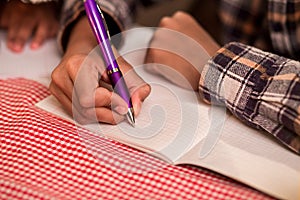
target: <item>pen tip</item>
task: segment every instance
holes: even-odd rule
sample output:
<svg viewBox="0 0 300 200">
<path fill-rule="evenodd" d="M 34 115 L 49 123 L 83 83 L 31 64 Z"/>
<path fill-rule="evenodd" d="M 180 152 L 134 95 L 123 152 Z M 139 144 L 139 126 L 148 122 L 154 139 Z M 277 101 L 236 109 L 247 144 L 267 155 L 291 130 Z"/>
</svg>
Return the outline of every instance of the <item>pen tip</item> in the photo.
<svg viewBox="0 0 300 200">
<path fill-rule="evenodd" d="M 134 127 L 135 127 L 135 123 L 134 112 L 133 108 L 128 108 L 127 117 L 128 120 L 130 124 Z"/>
</svg>

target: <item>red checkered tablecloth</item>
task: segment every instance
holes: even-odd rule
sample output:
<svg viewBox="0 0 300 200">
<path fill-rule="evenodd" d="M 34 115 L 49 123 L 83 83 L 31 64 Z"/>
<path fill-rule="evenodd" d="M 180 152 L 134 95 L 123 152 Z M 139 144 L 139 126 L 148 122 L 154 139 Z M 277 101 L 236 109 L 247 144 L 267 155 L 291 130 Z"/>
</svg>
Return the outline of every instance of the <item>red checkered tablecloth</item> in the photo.
<svg viewBox="0 0 300 200">
<path fill-rule="evenodd" d="M 0 141 L 0 199 L 93 199 L 97 200 L 120 199 L 124 200 L 143 199 L 180 199 L 184 200 L 189 199 L 193 200 L 198 199 L 272 199 L 272 198 L 251 188 L 227 178 L 205 169 L 189 166 L 173 166 L 153 157 L 124 145 L 77 127 L 73 124 L 58 118 L 34 106 L 39 101 L 48 96 L 49 92 L 45 86 L 30 80 L 18 78 L 12 79 L 0 80 Z"/>
</svg>

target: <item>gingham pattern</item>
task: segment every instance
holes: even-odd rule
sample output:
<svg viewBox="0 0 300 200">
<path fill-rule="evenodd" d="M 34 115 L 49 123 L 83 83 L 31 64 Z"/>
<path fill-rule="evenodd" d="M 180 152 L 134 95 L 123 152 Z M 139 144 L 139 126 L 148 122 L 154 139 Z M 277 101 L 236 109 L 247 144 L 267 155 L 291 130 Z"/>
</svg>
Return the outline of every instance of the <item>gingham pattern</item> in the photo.
<svg viewBox="0 0 300 200">
<path fill-rule="evenodd" d="M 300 118 L 299 114 L 300 102 L 300 63 L 295 61 L 266 52 L 260 50 L 240 43 L 230 43 L 218 51 L 218 52 L 209 62 L 203 70 L 199 88 L 201 95 L 203 92 L 203 98 L 208 102 L 217 102 L 226 106 L 235 116 L 251 126 L 265 131 L 272 135 L 285 145 L 300 155 Z"/>
<path fill-rule="evenodd" d="M 172 166 L 153 157 L 116 142 L 91 133 L 83 129 L 79 129 L 73 124 L 58 118 L 37 108 L 34 104 L 49 95 L 47 88 L 39 83 L 24 79 L 9 79 L 0 81 L 0 99 L 1 103 L 0 112 L 0 132 L 1 136 L 0 151 L 0 199 L 87 199 L 132 199 L 220 199 L 270 199 L 272 198 L 244 185 L 204 169 L 188 166 Z"/>
</svg>

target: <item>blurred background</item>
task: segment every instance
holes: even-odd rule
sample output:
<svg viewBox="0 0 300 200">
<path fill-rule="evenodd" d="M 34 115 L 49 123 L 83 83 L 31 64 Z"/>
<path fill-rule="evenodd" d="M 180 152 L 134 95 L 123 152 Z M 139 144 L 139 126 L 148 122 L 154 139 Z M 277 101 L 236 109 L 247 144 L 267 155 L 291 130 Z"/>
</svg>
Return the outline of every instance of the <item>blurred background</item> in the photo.
<svg viewBox="0 0 300 200">
<path fill-rule="evenodd" d="M 219 19 L 217 15 L 217 0 L 166 0 L 159 3 L 151 6 L 144 7 L 140 6 L 137 13 L 136 20 L 140 25 L 149 26 L 157 26 L 160 20 L 164 16 L 171 16 L 175 12 L 179 10 L 185 11 L 189 13 L 194 16 L 203 27 L 214 37 L 216 41 L 220 43 L 220 30 Z"/>
</svg>

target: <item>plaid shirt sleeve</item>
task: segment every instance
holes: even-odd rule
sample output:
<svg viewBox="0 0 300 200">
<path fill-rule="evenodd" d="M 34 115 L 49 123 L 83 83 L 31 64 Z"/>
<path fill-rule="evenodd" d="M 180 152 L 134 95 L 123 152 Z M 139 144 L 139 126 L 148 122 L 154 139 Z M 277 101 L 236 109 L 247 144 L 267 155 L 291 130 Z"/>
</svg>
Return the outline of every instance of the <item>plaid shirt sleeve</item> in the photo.
<svg viewBox="0 0 300 200">
<path fill-rule="evenodd" d="M 265 52 L 256 48 L 234 42 L 228 44 L 219 50 L 215 56 L 207 63 L 202 72 L 199 87 L 200 94 L 204 100 L 209 103 L 224 104 L 231 113 L 247 124 L 255 128 L 268 132 L 289 148 L 300 154 L 300 63 L 274 54 Z"/>
<path fill-rule="evenodd" d="M 132 22 L 132 18 L 135 12 L 136 0 L 100 0 L 102 1 L 97 0 L 100 6 L 105 15 L 106 20 L 108 19 L 112 19 L 107 22 L 110 27 L 116 27 L 115 30 L 118 29 L 112 35 L 116 34 L 116 32 L 120 33 L 119 32 L 127 28 Z M 61 22 L 62 26 L 58 35 L 58 43 L 62 52 L 65 48 L 72 26 L 81 16 L 85 15 L 84 5 L 82 1 L 76 0 L 69 0 L 64 2 L 65 3 L 62 15 Z"/>
</svg>

